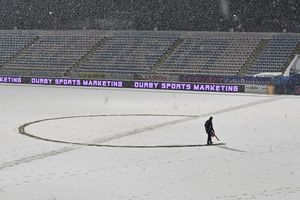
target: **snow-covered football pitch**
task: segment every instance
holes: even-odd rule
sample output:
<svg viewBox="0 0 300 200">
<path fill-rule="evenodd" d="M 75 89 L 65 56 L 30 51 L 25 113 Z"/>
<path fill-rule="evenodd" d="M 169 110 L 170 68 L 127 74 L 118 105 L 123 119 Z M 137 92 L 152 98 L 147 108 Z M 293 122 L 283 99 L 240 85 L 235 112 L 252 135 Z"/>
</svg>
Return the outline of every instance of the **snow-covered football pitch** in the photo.
<svg viewBox="0 0 300 200">
<path fill-rule="evenodd" d="M 167 200 L 256 199 L 280 199 L 295 200 L 300 198 L 300 98 L 295 96 L 277 96 L 242 94 L 187 92 L 170 92 L 166 91 L 118 89 L 95 89 L 85 88 L 0 85 L 0 200 L 7 200 L 130 200 Z M 224 145 L 206 146 L 206 134 L 204 130 L 204 123 L 210 116 L 214 117 L 213 123 L 217 136 Z M 213 142 L 218 143 L 214 137 Z"/>
</svg>

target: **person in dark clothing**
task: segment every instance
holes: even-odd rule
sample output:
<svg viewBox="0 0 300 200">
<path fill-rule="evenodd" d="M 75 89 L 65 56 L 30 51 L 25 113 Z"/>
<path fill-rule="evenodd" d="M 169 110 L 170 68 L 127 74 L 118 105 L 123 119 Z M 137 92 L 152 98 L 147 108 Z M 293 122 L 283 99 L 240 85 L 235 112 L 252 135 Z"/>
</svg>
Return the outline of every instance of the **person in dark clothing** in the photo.
<svg viewBox="0 0 300 200">
<path fill-rule="evenodd" d="M 212 122 L 213 117 L 210 117 L 205 123 L 205 129 L 208 136 L 207 141 L 207 145 L 209 145 L 213 144 L 212 139 L 213 136 L 214 138 L 214 133 L 215 133 Z"/>
</svg>

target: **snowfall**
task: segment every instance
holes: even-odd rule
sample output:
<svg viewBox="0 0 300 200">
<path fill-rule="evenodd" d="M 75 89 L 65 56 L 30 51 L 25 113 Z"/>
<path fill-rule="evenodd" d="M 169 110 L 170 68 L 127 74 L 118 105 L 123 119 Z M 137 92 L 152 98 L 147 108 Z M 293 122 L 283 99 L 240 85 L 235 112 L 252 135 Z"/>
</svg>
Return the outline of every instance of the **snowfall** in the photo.
<svg viewBox="0 0 300 200">
<path fill-rule="evenodd" d="M 0 85 L 0 200 L 7 200 L 180 200 L 243 199 L 295 200 L 300 198 L 300 98 L 296 96 L 280 96 L 272 95 L 184 92 L 146 90 L 112 89 L 10 85 Z M 226 144 L 206 146 L 207 136 L 204 129 L 204 123 L 212 115 L 214 128 L 220 142 L 213 138 L 214 144 L 221 143 Z"/>
</svg>

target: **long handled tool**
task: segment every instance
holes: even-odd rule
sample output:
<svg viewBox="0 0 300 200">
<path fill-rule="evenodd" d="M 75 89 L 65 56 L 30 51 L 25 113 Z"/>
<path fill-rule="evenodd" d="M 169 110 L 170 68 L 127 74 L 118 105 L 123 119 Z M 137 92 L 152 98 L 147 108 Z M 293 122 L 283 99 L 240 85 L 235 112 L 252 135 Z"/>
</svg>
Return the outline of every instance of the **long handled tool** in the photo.
<svg viewBox="0 0 300 200">
<path fill-rule="evenodd" d="M 213 135 L 219 142 L 219 139 L 214 132 Z"/>
</svg>

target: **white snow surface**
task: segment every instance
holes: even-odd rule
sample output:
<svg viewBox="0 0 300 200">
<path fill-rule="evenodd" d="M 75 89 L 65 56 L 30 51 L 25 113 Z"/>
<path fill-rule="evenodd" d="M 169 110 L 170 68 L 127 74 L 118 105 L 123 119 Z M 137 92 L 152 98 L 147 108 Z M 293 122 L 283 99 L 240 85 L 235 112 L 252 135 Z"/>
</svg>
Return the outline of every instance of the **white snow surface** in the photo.
<svg viewBox="0 0 300 200">
<path fill-rule="evenodd" d="M 95 89 L 87 88 L 25 86 L 14 85 L 0 85 L 0 200 L 9 200 L 152 200 L 247 199 L 285 199 L 292 200 L 300 199 L 300 105 L 300 98 L 293 96 L 277 96 L 237 94 L 173 92 L 144 90 Z M 206 143 L 207 136 L 204 129 L 204 122 L 213 115 L 214 128 L 221 142 L 226 144 L 222 146 L 200 146 Z M 20 134 L 18 129 L 21 125 L 43 119 L 52 119 L 35 123 L 24 128 L 26 132 L 44 140 Z M 45 140 L 50 140 L 86 144 L 111 145 L 111 147 L 78 145 L 61 143 Z"/>
</svg>

